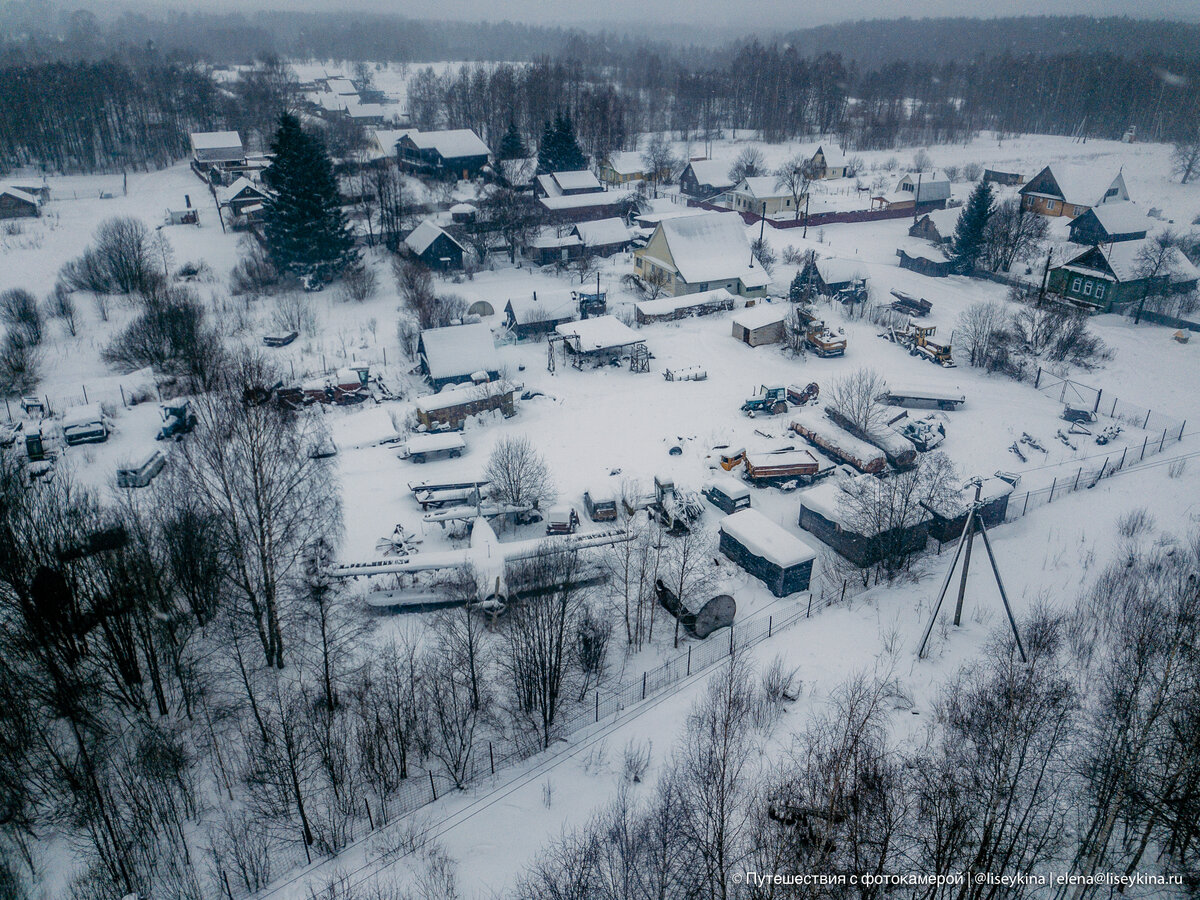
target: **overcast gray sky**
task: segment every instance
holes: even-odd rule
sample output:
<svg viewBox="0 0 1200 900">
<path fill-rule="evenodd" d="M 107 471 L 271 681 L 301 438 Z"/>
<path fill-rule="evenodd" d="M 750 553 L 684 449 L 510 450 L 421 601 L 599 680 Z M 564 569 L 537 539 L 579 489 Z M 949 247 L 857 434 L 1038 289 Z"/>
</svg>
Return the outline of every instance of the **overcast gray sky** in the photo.
<svg viewBox="0 0 1200 900">
<path fill-rule="evenodd" d="M 506 19 L 544 24 L 588 24 L 636 27 L 638 23 L 686 22 L 695 27 L 736 31 L 791 28 L 866 18 L 949 16 L 1067 15 L 1081 14 L 1200 20 L 1200 0 L 834 0 L 755 0 L 751 2 L 728 2 L 724 0 L 517 0 L 329 0 L 219 0 L 204 4 L 204 9 L 243 10 L 262 8 L 323 11 L 361 9 L 424 18 L 498 21 Z M 150 7 L 198 11 L 194 0 L 151 0 Z"/>
</svg>

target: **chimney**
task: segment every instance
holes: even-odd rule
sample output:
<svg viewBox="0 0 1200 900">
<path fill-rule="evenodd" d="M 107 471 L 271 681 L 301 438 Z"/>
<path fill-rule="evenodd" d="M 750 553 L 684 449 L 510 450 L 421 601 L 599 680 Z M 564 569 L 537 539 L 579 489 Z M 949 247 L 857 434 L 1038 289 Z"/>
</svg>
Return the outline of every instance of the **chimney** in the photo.
<svg viewBox="0 0 1200 900">
<path fill-rule="evenodd" d="M 190 195 L 185 194 L 185 202 L 186 208 L 190 209 L 191 207 L 190 199 Z"/>
</svg>

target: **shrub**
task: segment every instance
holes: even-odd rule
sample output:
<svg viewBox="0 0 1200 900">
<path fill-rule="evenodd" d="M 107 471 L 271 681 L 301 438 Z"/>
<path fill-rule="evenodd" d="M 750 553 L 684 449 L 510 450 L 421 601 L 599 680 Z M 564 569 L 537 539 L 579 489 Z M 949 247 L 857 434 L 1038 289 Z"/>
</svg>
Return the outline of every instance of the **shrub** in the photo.
<svg viewBox="0 0 1200 900">
<path fill-rule="evenodd" d="M 160 289 L 165 278 L 154 260 L 151 233 L 143 221 L 130 217 L 116 217 L 107 220 L 99 227 L 94 241 L 79 258 L 64 265 L 59 276 L 69 288 L 97 293 L 127 295 L 133 293 L 151 294 Z"/>
<path fill-rule="evenodd" d="M 39 380 L 40 356 L 37 347 L 30 345 L 21 333 L 10 330 L 0 343 L 0 389 L 11 394 L 28 394 L 35 388 Z"/>
<path fill-rule="evenodd" d="M 230 276 L 230 290 L 235 295 L 245 295 L 258 296 L 268 293 L 281 282 L 280 274 L 258 241 L 247 241 L 247 252 L 235 265 Z"/>
<path fill-rule="evenodd" d="M 36 297 L 28 290 L 17 288 L 0 292 L 0 321 L 7 325 L 10 333 L 19 333 L 30 346 L 36 346 L 41 343 L 42 337 L 43 316 Z"/>
<path fill-rule="evenodd" d="M 128 372 L 149 366 L 161 374 L 190 377 L 202 388 L 210 385 L 220 366 L 223 348 L 219 336 L 205 323 L 205 310 L 197 298 L 188 290 L 174 289 L 147 299 L 144 310 L 101 352 L 104 361 L 120 371 Z"/>
</svg>

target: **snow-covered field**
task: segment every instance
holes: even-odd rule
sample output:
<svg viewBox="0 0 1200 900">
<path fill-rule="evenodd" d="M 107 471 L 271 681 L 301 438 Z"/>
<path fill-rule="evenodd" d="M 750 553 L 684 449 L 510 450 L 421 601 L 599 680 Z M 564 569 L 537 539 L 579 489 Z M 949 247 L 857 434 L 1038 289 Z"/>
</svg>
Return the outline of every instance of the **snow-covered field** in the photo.
<svg viewBox="0 0 1200 900">
<path fill-rule="evenodd" d="M 849 345 L 845 358 L 795 360 L 776 347 L 751 348 L 732 339 L 730 313 L 641 328 L 653 358 L 648 374 L 633 374 L 626 367 L 579 371 L 562 362 L 547 372 L 545 343 L 504 344 L 499 350 L 508 377 L 539 396 L 521 403 L 514 419 L 471 422 L 464 457 L 418 466 L 397 458 L 395 448 L 350 449 L 337 456 L 346 524 L 341 556 L 346 562 L 373 558 L 376 541 L 399 523 L 426 534 L 423 552 L 454 545 L 441 528 L 425 525 L 406 485 L 411 479 L 464 480 L 480 474 L 496 441 L 514 433 L 529 436 L 553 470 L 560 500 L 582 509 L 582 491 L 599 477 L 616 471 L 651 488 L 654 474 L 671 474 L 679 486 L 699 488 L 709 473 L 706 458 L 717 444 L 769 449 L 800 441 L 786 432 L 787 417 L 745 418 L 738 406 L 762 384 L 829 383 L 863 366 L 875 368 L 891 381 L 951 388 L 968 396 L 965 407 L 946 414 L 946 450 L 963 477 L 1003 470 L 1023 474 L 1021 490 L 1048 485 L 1096 453 L 1142 444 L 1144 434 L 1133 427 L 1103 451 L 1088 440 L 1073 451 L 1054 439 L 1062 405 L 1031 387 L 965 367 L 940 369 L 879 338 L 870 322 L 845 320 L 826 307 L 829 323 L 844 329 Z M 668 752 L 703 684 L 701 677 L 626 714 L 611 730 L 583 737 L 421 813 L 457 861 L 465 897 L 485 897 L 504 888 L 543 844 L 588 816 L 616 790 L 621 749 L 632 739 L 653 742 L 652 773 Z M 22 233 L 0 237 L 0 290 L 21 286 L 45 297 L 63 263 L 79 254 L 101 221 L 114 215 L 135 215 L 153 227 L 188 194 L 200 211 L 200 225 L 163 228 L 173 250 L 167 266 L 202 260 L 210 272 L 196 287 L 229 340 L 256 346 L 271 328 L 271 300 L 249 302 L 227 295 L 227 275 L 239 255 L 238 235 L 222 233 L 211 196 L 184 164 L 160 172 L 101 177 L 48 178 L 52 197 L 41 220 L 23 222 Z M 895 718 L 899 734 L 919 724 L 939 683 L 975 654 L 1002 616 L 999 601 L 984 578 L 975 583 L 967 622 L 918 664 L 914 650 L 947 559 L 933 555 L 921 561 L 919 582 L 874 589 L 771 638 L 753 651 L 760 660 L 782 654 L 800 668 L 804 698 L 787 714 L 770 743 L 778 749 L 843 676 L 866 669 L 887 670 L 917 704 Z M 1133 506 L 1149 507 L 1162 531 L 1181 534 L 1200 523 L 1200 459 L 1172 479 L 1164 465 L 1110 479 L 995 530 L 996 549 L 1018 615 L 1037 601 L 1067 602 L 1117 544 L 1114 519 Z M 138 379 L 113 375 L 99 353 L 133 310 L 114 302 L 107 320 L 81 295 L 79 335 L 70 338 L 59 322 L 50 322 L 38 392 L 57 410 L 89 400 L 110 407 L 117 431 L 108 443 L 69 450 L 63 461 L 83 482 L 114 491 L 114 467 L 153 448 L 159 421 L 155 402 L 124 408 L 120 394 Z M 308 295 L 318 326 L 288 348 L 270 351 L 286 378 L 366 361 L 405 397 L 387 409 L 405 422 L 422 388 L 396 337 L 398 298 L 385 255 L 371 254 L 381 291 L 365 304 L 344 303 L 333 289 Z M 1196 425 L 1164 457 L 1195 452 L 1200 421 L 1200 342 L 1176 344 L 1170 330 L 1108 315 L 1092 322 L 1114 354 L 1100 370 L 1075 375 L 1111 396 Z M 1169 181 L 1166 146 L 1028 136 L 929 148 L 936 165 L 981 164 L 1033 174 L 1045 164 L 1064 160 L 1122 168 L 1132 198 L 1185 228 L 1200 211 L 1200 188 Z M 933 280 L 896 267 L 895 248 L 910 245 L 907 219 L 808 230 L 765 229 L 766 238 L 779 252 L 788 245 L 862 262 L 875 298 L 897 289 L 932 300 L 931 322 L 948 341 L 959 313 L 975 301 L 1005 298 L 1003 285 L 957 277 Z M 564 294 L 573 288 L 570 277 L 494 261 L 494 268 L 437 288 L 502 310 L 509 298 Z M 796 597 L 777 602 L 764 586 L 725 562 L 723 587 L 737 597 L 739 618 L 804 602 Z M 797 527 L 797 495 L 755 488 L 752 503 L 781 526 L 816 542 Z M 633 262 L 627 253 L 604 263 L 599 280 L 619 313 L 637 299 L 619 284 Z M 618 677 L 638 675 L 669 653 L 669 643 L 614 662 Z M 1022 464 L 1008 448 L 1026 431 L 1047 448 Z M 662 370 L 693 365 L 707 369 L 705 382 L 666 382 Z M 749 141 L 716 141 L 713 158 L 732 161 Z M 902 171 L 913 152 L 863 153 L 869 169 L 897 156 Z M 762 144 L 768 164 L 777 164 L 801 147 Z M 296 880 L 267 896 L 306 898 L 305 882 Z M 796 267 L 780 264 L 773 273 L 778 293 L 784 293 Z M 358 846 L 335 863 L 355 871 L 365 850 Z M 380 88 L 397 91 L 404 80 L 379 72 Z M 374 618 L 377 634 L 388 634 L 397 620 Z M 720 512 L 707 505 L 705 525 L 714 530 Z M 354 417 L 362 411 L 327 409 L 330 418 Z M 311 875 L 315 885 L 335 869 L 330 863 Z M 1053 225 L 1055 240 L 1065 242 L 1064 220 Z M 501 538 L 536 536 L 538 525 Z"/>
</svg>

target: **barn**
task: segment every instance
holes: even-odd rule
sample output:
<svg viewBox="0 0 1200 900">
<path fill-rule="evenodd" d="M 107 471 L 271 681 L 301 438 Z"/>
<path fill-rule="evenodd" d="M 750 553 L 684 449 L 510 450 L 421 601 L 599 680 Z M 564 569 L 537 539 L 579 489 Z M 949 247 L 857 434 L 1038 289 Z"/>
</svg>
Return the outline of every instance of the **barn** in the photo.
<svg viewBox="0 0 1200 900">
<path fill-rule="evenodd" d="M 738 313 L 732 320 L 732 334 L 734 338 L 753 347 L 768 344 L 781 343 L 784 339 L 784 323 L 789 309 L 784 305 L 763 303 L 746 309 Z"/>
<path fill-rule="evenodd" d="M 756 509 L 744 509 L 722 519 L 719 526 L 719 550 L 742 569 L 765 583 L 774 596 L 781 597 L 809 589 L 814 561 L 818 554 L 808 543 L 775 523 Z"/>
<path fill-rule="evenodd" d="M 509 381 L 501 380 L 491 382 L 448 388 L 435 394 L 418 397 L 415 402 L 417 416 L 419 423 L 429 429 L 447 428 L 461 430 L 467 418 L 498 409 L 506 419 L 515 415 L 514 386 Z"/>
<path fill-rule="evenodd" d="M 431 219 L 425 219 L 405 239 L 404 244 L 425 266 L 436 271 L 462 270 L 465 249 L 458 241 Z"/>
<path fill-rule="evenodd" d="M 485 372 L 489 380 L 498 379 L 501 363 L 490 330 L 486 324 L 476 323 L 428 329 L 422 332 L 418 341 L 418 355 L 421 369 L 436 391 L 447 385 L 478 380 L 472 376 Z"/>
<path fill-rule="evenodd" d="M 727 310 L 732 310 L 735 306 L 735 298 L 727 289 L 722 288 L 714 290 L 674 297 L 662 297 L 635 303 L 635 314 L 637 325 L 708 315 Z"/>
</svg>

